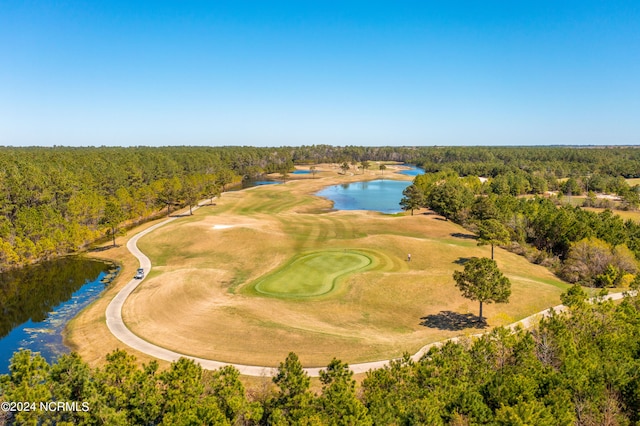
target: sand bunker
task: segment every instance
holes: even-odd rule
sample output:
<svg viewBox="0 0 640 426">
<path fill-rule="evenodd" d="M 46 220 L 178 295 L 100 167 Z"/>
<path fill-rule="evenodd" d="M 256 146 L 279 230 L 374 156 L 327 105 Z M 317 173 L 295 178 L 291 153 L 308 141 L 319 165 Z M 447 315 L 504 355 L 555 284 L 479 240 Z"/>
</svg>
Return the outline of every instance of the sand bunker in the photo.
<svg viewBox="0 0 640 426">
<path fill-rule="evenodd" d="M 223 225 L 217 224 L 213 226 L 212 229 L 224 229 L 231 228 L 235 225 Z"/>
</svg>

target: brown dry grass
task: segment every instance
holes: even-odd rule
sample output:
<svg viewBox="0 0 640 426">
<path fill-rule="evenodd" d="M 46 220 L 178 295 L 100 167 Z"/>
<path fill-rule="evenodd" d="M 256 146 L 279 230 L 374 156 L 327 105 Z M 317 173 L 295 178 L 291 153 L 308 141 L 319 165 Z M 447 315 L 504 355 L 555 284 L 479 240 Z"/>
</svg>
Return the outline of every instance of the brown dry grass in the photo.
<svg viewBox="0 0 640 426">
<path fill-rule="evenodd" d="M 193 216 L 175 222 L 142 239 L 139 245 L 156 266 L 147 279 L 125 304 L 124 319 L 135 333 L 158 345 L 192 355 L 224 361 L 275 366 L 294 350 L 306 366 L 325 366 L 334 356 L 350 363 L 386 359 L 417 351 L 424 344 L 460 333 L 421 325 L 423 317 L 445 311 L 477 314 L 477 304 L 461 297 L 453 284 L 452 272 L 462 267 L 455 261 L 473 256 L 489 256 L 490 247 L 477 247 L 474 240 L 451 234 L 466 234 L 465 230 L 434 215 L 423 214 L 397 217 L 368 212 L 330 212 L 330 202 L 310 194 L 333 182 L 361 180 L 364 176 L 331 176 L 225 194 L 215 207 L 203 207 Z M 277 267 L 302 250 L 324 249 L 355 248 L 374 251 L 382 261 L 378 269 L 351 276 L 342 292 L 313 300 L 288 300 L 244 295 L 242 288 Z M 491 325 L 503 325 L 558 303 L 563 285 L 545 269 L 531 264 L 521 257 L 497 249 L 496 256 L 501 268 L 513 282 L 513 295 L 508 305 L 486 305 L 485 313 Z M 405 261 L 408 251 L 414 256 L 411 264 Z M 371 170 L 364 178 L 380 177 Z M 220 224 L 234 226 L 224 229 L 213 229 Z"/>
<path fill-rule="evenodd" d="M 295 180 L 284 185 L 260 187 L 238 192 L 225 193 L 215 206 L 206 206 L 196 211 L 194 216 L 182 218 L 142 239 L 139 246 L 151 259 L 155 269 L 125 304 L 124 319 L 135 333 L 152 342 L 183 353 L 224 361 L 277 366 L 290 351 L 296 351 L 306 366 L 325 366 L 334 356 L 351 363 L 391 358 L 416 351 L 424 344 L 462 333 L 421 325 L 421 318 L 448 310 L 459 313 L 477 313 L 477 303 L 462 298 L 453 284 L 452 272 L 463 267 L 455 261 L 472 256 L 489 256 L 490 247 L 477 247 L 474 240 L 464 237 L 465 229 L 423 211 L 414 215 L 388 216 L 370 212 L 332 212 L 330 201 L 310 195 L 329 184 L 381 177 L 378 170 L 371 170 L 362 175 L 338 175 L 336 167 L 321 166 L 315 179 Z M 285 300 L 244 295 L 242 288 L 303 250 L 354 248 L 374 251 L 382 263 L 379 268 L 350 277 L 342 292 L 314 300 Z M 522 257 L 497 249 L 496 258 L 501 268 L 514 284 L 511 304 L 485 306 L 485 313 L 491 325 L 503 325 L 558 303 L 563 286 L 548 270 L 529 263 Z M 138 265 L 124 246 L 128 238 L 153 223 L 149 223 L 118 239 L 119 247 L 99 253 L 99 257 L 116 259 L 122 266 L 121 274 L 104 295 L 69 324 L 66 342 L 93 366 L 103 364 L 106 353 L 125 346 L 110 334 L 103 319 L 106 306 L 121 287 L 130 279 Z M 150 361 L 144 354 L 125 348 L 144 362 Z M 404 261 L 408 252 L 414 256 L 411 264 Z M 233 225 L 224 229 L 214 229 L 214 225 Z M 385 173 L 385 178 L 391 177 L 391 167 Z"/>
<path fill-rule="evenodd" d="M 106 326 L 105 317 L 105 310 L 112 299 L 131 279 L 139 265 L 137 260 L 126 248 L 126 242 L 135 234 L 155 224 L 160 220 L 144 224 L 116 238 L 116 247 L 110 248 L 110 242 L 104 245 L 105 250 L 87 253 L 88 257 L 115 261 L 121 268 L 118 276 L 104 292 L 101 297 L 87 307 L 77 316 L 67 324 L 64 334 L 64 343 L 74 351 L 78 352 L 84 360 L 94 367 L 103 365 L 107 354 L 116 349 L 125 349 L 136 357 L 140 363 L 148 363 L 152 358 L 125 345 L 115 338 Z M 161 361 L 161 365 L 169 365 Z"/>
<path fill-rule="evenodd" d="M 620 216 L 624 220 L 630 219 L 636 222 L 640 223 L 640 211 L 632 211 L 616 210 L 612 210 L 613 213 Z M 584 208 L 584 210 L 593 211 L 591 212 L 600 213 L 606 210 L 605 209 L 599 208 Z"/>
</svg>

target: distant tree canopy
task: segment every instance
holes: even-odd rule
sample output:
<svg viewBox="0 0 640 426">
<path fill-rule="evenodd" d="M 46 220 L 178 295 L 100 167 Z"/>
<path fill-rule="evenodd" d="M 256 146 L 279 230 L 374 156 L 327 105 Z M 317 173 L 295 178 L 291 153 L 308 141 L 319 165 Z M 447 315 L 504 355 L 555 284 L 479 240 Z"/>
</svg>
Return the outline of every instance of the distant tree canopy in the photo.
<svg viewBox="0 0 640 426">
<path fill-rule="evenodd" d="M 534 183 L 542 176 L 537 172 L 528 175 L 522 172 L 509 172 L 480 184 L 479 178 L 472 176 L 460 177 L 454 170 L 445 170 L 416 176 L 414 186 L 420 189 L 425 198 L 425 206 L 448 219 L 456 222 L 478 233 L 479 244 L 490 244 L 492 248 L 492 259 L 495 245 L 502 245 L 528 257 L 532 261 L 554 267 L 556 273 L 571 282 L 579 282 L 585 285 L 603 287 L 625 285 L 634 280 L 639 271 L 638 262 L 640 258 L 640 224 L 632 220 L 624 220 L 609 210 L 598 213 L 586 210 L 561 201 L 558 197 L 546 195 L 525 196 L 543 185 Z M 593 238 L 601 240 L 609 246 L 608 255 L 597 258 L 606 260 L 605 266 L 596 268 L 597 261 L 588 267 L 579 266 L 590 262 L 577 262 L 575 258 L 578 249 L 576 245 L 579 241 Z M 638 187 L 631 188 L 621 177 L 611 180 L 621 195 L 624 208 L 631 208 L 640 202 Z M 577 181 L 569 179 L 562 185 L 549 181 L 561 194 L 564 189 L 577 192 L 580 185 Z M 590 182 L 594 179 L 592 175 L 583 177 Z"/>
<path fill-rule="evenodd" d="M 406 162 L 424 167 L 428 174 L 417 177 L 414 183 L 423 191 L 428 205 L 449 219 L 461 222 L 468 220 L 474 208 L 473 195 L 488 194 L 500 197 L 543 193 L 547 190 L 569 190 L 572 195 L 580 192 L 601 191 L 618 194 L 627 208 L 637 208 L 640 204 L 640 187 L 629 187 L 623 178 L 640 176 L 640 148 L 578 148 L 556 147 L 498 148 L 472 147 L 371 147 L 314 145 L 310 146 L 270 148 L 242 147 L 167 147 L 27 148 L 0 147 L 0 271 L 79 250 L 104 236 L 112 237 L 125 224 L 133 224 L 147 219 L 163 209 L 169 214 L 178 207 L 193 206 L 199 198 L 213 198 L 244 178 L 252 178 L 264 173 L 288 173 L 297 164 L 334 163 L 342 166 L 345 174 L 352 164 L 362 164 L 363 172 L 374 162 Z M 566 255 L 571 241 L 553 241 L 551 251 Z M 627 246 L 637 255 L 639 244 L 627 242 Z M 489 182 L 482 185 L 476 176 L 488 178 Z M 500 214 L 508 214 L 513 206 L 506 206 Z"/>
<path fill-rule="evenodd" d="M 235 368 L 225 367 L 215 371 L 205 371 L 191 360 L 180 359 L 162 371 L 155 360 L 142 366 L 123 350 L 108 354 L 105 366 L 92 369 L 75 354 L 63 355 L 51 366 L 39 355 L 24 351 L 14 354 L 8 375 L 0 375 L 0 401 L 36 402 L 36 411 L 1 411 L 1 424 L 101 424 L 166 425 L 189 424 L 244 425 L 423 425 L 465 425 L 470 424 L 551 426 L 566 425 L 627 425 L 640 423 L 640 356 L 640 299 L 629 294 L 619 303 L 598 299 L 589 304 L 584 292 L 576 285 L 561 298 L 570 307 L 565 313 L 554 313 L 529 330 L 497 328 L 480 337 L 432 348 L 417 362 L 405 355 L 382 368 L 368 371 L 358 390 L 349 366 L 335 358 L 320 373 L 320 390 L 312 391 L 309 378 L 297 356 L 292 353 L 280 364 L 273 379 L 262 378 L 252 389 L 245 389 Z M 39 411 L 39 402 L 76 401 L 80 410 Z"/>
</svg>

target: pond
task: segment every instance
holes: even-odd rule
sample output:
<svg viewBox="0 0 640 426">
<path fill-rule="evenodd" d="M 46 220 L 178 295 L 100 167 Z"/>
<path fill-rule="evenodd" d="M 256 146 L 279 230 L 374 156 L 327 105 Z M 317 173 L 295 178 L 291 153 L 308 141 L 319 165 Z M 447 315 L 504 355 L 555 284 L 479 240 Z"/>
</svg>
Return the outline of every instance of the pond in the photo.
<svg viewBox="0 0 640 426">
<path fill-rule="evenodd" d="M 316 195 L 330 199 L 334 202 L 334 209 L 339 210 L 365 210 L 376 211 L 389 214 L 397 213 L 402 211 L 399 205 L 402 195 L 403 190 L 412 183 L 409 181 L 385 180 L 382 179 L 378 180 L 366 181 L 330 186 L 316 193 Z"/>
<path fill-rule="evenodd" d="M 105 282 L 114 277 L 117 271 L 114 265 L 99 261 L 71 257 L 67 257 L 11 271 L 0 274 L 0 361 L 0 374 L 8 373 L 9 362 L 14 352 L 23 349 L 29 349 L 34 352 L 38 352 L 50 362 L 54 361 L 60 354 L 69 352 L 62 342 L 62 333 L 67 323 L 85 307 L 99 296 L 105 286 Z"/>
<path fill-rule="evenodd" d="M 407 165 L 411 168 L 410 169 L 406 169 L 399 172 L 398 173 L 403 175 L 412 176 L 417 176 L 425 173 L 425 170 L 421 168 L 415 166 Z"/>
<path fill-rule="evenodd" d="M 241 187 L 234 189 L 238 190 L 250 188 L 258 186 L 270 185 L 277 184 L 281 184 L 282 182 L 283 181 L 269 180 L 244 180 Z M 234 190 L 233 188 L 232 191 Z"/>
</svg>

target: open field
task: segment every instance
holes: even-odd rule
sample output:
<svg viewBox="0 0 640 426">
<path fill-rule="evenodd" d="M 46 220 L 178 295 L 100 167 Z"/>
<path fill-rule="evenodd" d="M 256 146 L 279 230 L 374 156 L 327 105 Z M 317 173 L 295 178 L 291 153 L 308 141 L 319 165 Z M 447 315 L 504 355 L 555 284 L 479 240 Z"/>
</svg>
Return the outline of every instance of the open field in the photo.
<svg viewBox="0 0 640 426">
<path fill-rule="evenodd" d="M 615 215 L 619 215 L 624 220 L 630 219 L 640 223 L 640 211 L 633 211 L 615 210 L 611 210 Z M 588 207 L 583 210 L 593 211 L 591 212 L 600 213 L 606 210 L 605 209 L 599 208 L 592 208 Z"/>
<path fill-rule="evenodd" d="M 275 366 L 294 350 L 306 366 L 325 366 L 334 356 L 351 363 L 393 358 L 406 352 L 415 353 L 424 344 L 462 333 L 475 333 L 478 329 L 465 328 L 477 312 L 477 303 L 462 298 L 453 284 L 452 274 L 468 256 L 489 256 L 490 248 L 477 246 L 464 229 L 431 214 L 390 216 L 369 212 L 333 212 L 329 201 L 311 195 L 324 186 L 338 182 L 361 180 L 363 176 L 338 176 L 332 171 L 318 173 L 317 179 L 307 179 L 224 194 L 215 206 L 207 206 L 142 238 L 138 246 L 151 258 L 154 268 L 145 281 L 126 302 L 123 315 L 131 330 L 152 343 L 187 354 L 222 361 Z M 565 286 L 545 269 L 528 263 L 524 258 L 497 249 L 496 258 L 500 267 L 513 283 L 511 303 L 504 305 L 488 305 L 485 310 L 490 325 L 504 325 L 556 304 Z M 380 176 L 372 172 L 364 175 L 365 180 Z M 413 253 L 412 262 L 406 262 L 407 253 Z"/>
</svg>

